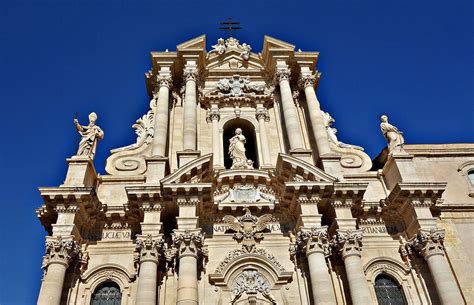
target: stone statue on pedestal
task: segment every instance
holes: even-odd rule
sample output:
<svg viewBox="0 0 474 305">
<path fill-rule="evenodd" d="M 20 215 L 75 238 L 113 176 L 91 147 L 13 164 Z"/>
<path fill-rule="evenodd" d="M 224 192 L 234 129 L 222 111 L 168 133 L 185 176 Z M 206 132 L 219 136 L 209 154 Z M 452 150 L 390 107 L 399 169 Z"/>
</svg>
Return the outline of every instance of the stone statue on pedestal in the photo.
<svg viewBox="0 0 474 305">
<path fill-rule="evenodd" d="M 232 164 L 231 169 L 253 169 L 253 161 L 248 159 L 247 158 L 245 152 L 245 148 L 244 144 L 246 143 L 246 139 L 242 132 L 240 128 L 235 129 L 235 135 L 228 141 L 230 142 L 229 149 L 229 155 L 232 160 Z"/>
<path fill-rule="evenodd" d="M 388 144 L 388 151 L 389 155 L 390 155 L 397 151 L 399 152 L 403 151 L 404 140 L 403 133 L 397 129 L 398 128 L 394 126 L 389 123 L 388 122 L 388 116 L 383 114 L 380 118 L 381 122 L 380 127 L 383 134 Z"/>
<path fill-rule="evenodd" d="M 91 158 L 89 159 L 94 159 L 95 154 L 98 141 L 104 138 L 104 133 L 100 127 L 95 124 L 97 117 L 97 113 L 93 112 L 89 114 L 89 124 L 83 126 L 79 124 L 77 117 L 74 119 L 74 123 L 78 132 L 82 136 L 79 146 L 76 156 L 85 156 Z"/>
</svg>

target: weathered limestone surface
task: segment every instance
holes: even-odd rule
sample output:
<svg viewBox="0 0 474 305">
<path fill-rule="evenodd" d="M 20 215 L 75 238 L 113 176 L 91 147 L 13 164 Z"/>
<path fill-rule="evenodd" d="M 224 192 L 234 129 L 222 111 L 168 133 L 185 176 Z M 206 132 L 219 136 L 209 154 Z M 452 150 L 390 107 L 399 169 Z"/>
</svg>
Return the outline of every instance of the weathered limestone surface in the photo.
<svg viewBox="0 0 474 305">
<path fill-rule="evenodd" d="M 294 45 L 266 36 L 261 53 L 252 53 L 252 47 L 233 38 L 221 39 L 207 52 L 205 35 L 177 45 L 176 52 L 152 52 L 151 70 L 144 75 L 151 105 L 144 105 L 145 114 L 135 122 L 136 143 L 112 150 L 107 162 L 107 174 L 98 174 L 94 166 L 94 152 L 101 147 L 103 132 L 95 123 L 95 115 L 87 126 L 75 125 L 84 138 L 77 155 L 67 159 L 68 169 L 64 185 L 39 188 L 43 202 L 36 212 L 47 233 L 43 263 L 43 275 L 38 305 L 90 305 L 104 287 L 120 292 L 121 305 L 180 304 L 313 304 L 322 305 L 349 304 L 360 305 L 377 304 L 377 297 L 385 297 L 376 287 L 381 277 L 389 277 L 402 293 L 405 304 L 474 304 L 473 274 L 474 188 L 468 177 L 474 170 L 474 144 L 409 144 L 411 126 L 399 126 L 405 133 L 383 119 L 382 132 L 369 136 L 386 138 L 388 147 L 372 162 L 359 146 L 342 143 L 337 139 L 332 116 L 322 111 L 328 103 L 316 97 L 320 76 L 316 69 L 318 52 L 295 51 Z"/>
</svg>

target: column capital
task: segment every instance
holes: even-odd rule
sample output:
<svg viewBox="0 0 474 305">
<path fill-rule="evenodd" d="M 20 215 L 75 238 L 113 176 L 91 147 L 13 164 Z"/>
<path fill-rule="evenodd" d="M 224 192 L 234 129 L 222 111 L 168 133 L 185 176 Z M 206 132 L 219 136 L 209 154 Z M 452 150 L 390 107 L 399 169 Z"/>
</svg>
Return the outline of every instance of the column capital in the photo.
<svg viewBox="0 0 474 305">
<path fill-rule="evenodd" d="M 338 250 L 344 260 L 347 257 L 355 255 L 360 257 L 361 256 L 360 252 L 362 251 L 362 242 L 363 234 L 362 230 L 358 229 L 352 230 L 342 230 L 338 229 L 336 234 L 332 242 L 334 247 Z"/>
<path fill-rule="evenodd" d="M 200 256 L 207 257 L 207 249 L 204 243 L 204 235 L 201 231 L 197 230 L 184 230 L 180 231 L 176 230 L 172 233 L 173 246 L 177 251 L 178 258 L 185 256 L 192 256 L 196 258 Z"/>
<path fill-rule="evenodd" d="M 267 123 L 270 119 L 270 118 L 269 114 L 268 109 L 264 108 L 258 108 L 256 111 L 256 119 L 258 120 L 262 119 L 266 121 Z"/>
<path fill-rule="evenodd" d="M 285 81 L 283 80 L 289 81 L 291 76 L 291 70 L 286 66 L 278 66 L 276 70 L 276 78 L 278 82 Z"/>
<path fill-rule="evenodd" d="M 157 263 L 165 247 L 163 239 L 161 235 L 157 236 L 153 236 L 150 234 L 145 235 L 137 235 L 135 243 L 135 251 L 136 251 L 134 260 L 136 264 L 140 264 L 146 261 L 151 261 Z"/>
<path fill-rule="evenodd" d="M 420 229 L 417 235 L 412 238 L 407 244 L 411 246 L 416 250 L 426 259 L 433 255 L 444 255 L 444 245 L 445 231 L 442 229 L 429 229 L 431 230 L 424 229 Z"/>
<path fill-rule="evenodd" d="M 314 226 L 309 228 L 302 227 L 296 238 L 296 242 L 301 251 L 306 253 L 307 257 L 313 253 L 322 253 L 327 257 L 330 253 L 330 246 L 327 228 L 327 226 L 318 227 Z"/>
<path fill-rule="evenodd" d="M 55 263 L 64 265 L 67 268 L 72 259 L 76 257 L 80 253 L 80 249 L 77 243 L 73 240 L 73 236 L 47 236 L 45 244 L 46 247 L 45 256 L 43 256 L 42 268 L 45 269 L 51 264 Z"/>
<path fill-rule="evenodd" d="M 219 109 L 211 108 L 212 109 L 208 109 L 206 115 L 206 120 L 208 123 L 214 121 L 219 121 L 220 119 L 220 114 Z"/>
<path fill-rule="evenodd" d="M 159 73 L 156 79 L 159 87 L 167 87 L 168 89 L 172 87 L 172 78 L 171 74 L 167 73 Z"/>
<path fill-rule="evenodd" d="M 298 84 L 301 89 L 303 89 L 307 87 L 314 87 L 316 84 L 319 77 L 319 73 L 317 71 L 314 73 L 308 73 L 300 74 L 298 81 Z"/>
<path fill-rule="evenodd" d="M 187 81 L 191 81 L 198 82 L 199 73 L 198 72 L 196 68 L 192 68 L 186 67 L 183 71 L 183 78 L 187 83 Z"/>
</svg>

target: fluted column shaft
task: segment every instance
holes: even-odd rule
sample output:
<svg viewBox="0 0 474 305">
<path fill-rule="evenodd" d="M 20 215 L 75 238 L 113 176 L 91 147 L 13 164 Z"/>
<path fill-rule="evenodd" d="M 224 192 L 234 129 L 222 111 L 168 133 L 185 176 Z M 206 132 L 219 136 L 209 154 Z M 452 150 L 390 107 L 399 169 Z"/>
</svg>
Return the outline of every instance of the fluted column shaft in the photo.
<svg viewBox="0 0 474 305">
<path fill-rule="evenodd" d="M 431 230 L 421 229 L 413 242 L 412 242 L 415 247 L 425 259 L 427 263 L 442 305 L 460 305 L 465 304 L 462 296 L 451 269 L 445 257 L 443 244 L 444 236 L 444 230 L 433 229 Z"/>
<path fill-rule="evenodd" d="M 326 261 L 326 257 L 329 253 L 329 245 L 328 240 L 327 227 L 311 227 L 310 229 L 302 228 L 298 235 L 297 239 L 300 243 L 300 246 L 306 254 L 309 269 L 314 305 L 336 305 L 336 301 L 332 283 L 329 273 Z"/>
<path fill-rule="evenodd" d="M 168 132 L 169 108 L 169 92 L 171 85 L 172 80 L 170 74 L 160 74 L 157 78 L 159 88 L 157 100 L 156 111 L 154 122 L 154 135 L 152 145 L 152 156 L 159 156 L 163 157 L 166 156 L 166 152 Z"/>
<path fill-rule="evenodd" d="M 281 96 L 283 112 L 288 138 L 290 145 L 290 149 L 304 149 L 304 146 L 297 115 L 289 81 L 290 75 L 290 70 L 285 67 L 277 68 L 277 76 L 279 84 Z"/>
<path fill-rule="evenodd" d="M 192 66 L 186 68 L 183 74 L 186 82 L 186 89 L 185 94 L 183 116 L 183 150 L 197 150 L 197 97 L 196 90 L 197 76 L 197 72 L 196 67 Z"/>
<path fill-rule="evenodd" d="M 137 287 L 137 292 L 136 305 L 156 305 L 157 295 L 157 278 L 158 264 L 161 252 L 163 248 L 163 241 L 160 235 L 154 237 L 150 234 L 147 235 L 137 235 L 136 244 L 136 249 L 137 259 L 136 263 L 140 263 Z"/>
<path fill-rule="evenodd" d="M 370 292 L 363 268 L 360 253 L 362 246 L 362 230 L 338 230 L 336 237 L 336 240 L 340 250 L 343 259 L 350 291 L 351 299 L 353 305 L 363 305 L 372 304 L 372 300 Z"/>
<path fill-rule="evenodd" d="M 268 110 L 264 109 L 258 109 L 256 115 L 259 124 L 260 140 L 262 153 L 263 165 L 270 165 L 271 163 L 269 146 L 266 129 L 265 122 L 269 120 Z"/>
<path fill-rule="evenodd" d="M 43 268 L 45 269 L 45 273 L 39 295 L 37 305 L 59 305 L 61 300 L 65 276 L 69 263 L 73 257 L 77 256 L 78 249 L 75 243 L 72 239 L 72 237 L 65 237 L 67 238 L 48 236 L 46 239 L 46 254 L 43 259 Z"/>
<path fill-rule="evenodd" d="M 321 111 L 320 104 L 317 98 L 314 87 L 316 80 L 316 75 L 312 74 L 307 74 L 305 75 L 301 75 L 300 80 L 300 86 L 304 88 L 305 96 L 307 102 L 308 108 L 311 124 L 312 130 L 315 138 L 318 151 L 320 156 L 331 152 L 329 145 L 329 141 L 325 125 L 322 116 Z"/>
</svg>

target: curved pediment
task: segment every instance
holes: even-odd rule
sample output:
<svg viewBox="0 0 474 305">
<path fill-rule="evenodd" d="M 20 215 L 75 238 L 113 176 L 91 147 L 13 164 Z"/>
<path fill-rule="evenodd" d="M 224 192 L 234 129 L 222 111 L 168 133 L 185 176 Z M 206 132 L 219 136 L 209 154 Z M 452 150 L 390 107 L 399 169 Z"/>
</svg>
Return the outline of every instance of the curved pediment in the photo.
<svg viewBox="0 0 474 305">
<path fill-rule="evenodd" d="M 338 179 L 328 174 L 319 168 L 297 158 L 293 157 L 289 155 L 280 153 L 278 157 L 277 164 L 276 168 L 279 175 L 284 178 L 288 181 L 297 181 L 304 182 L 308 181 L 321 182 L 333 183 L 338 181 Z"/>
</svg>

